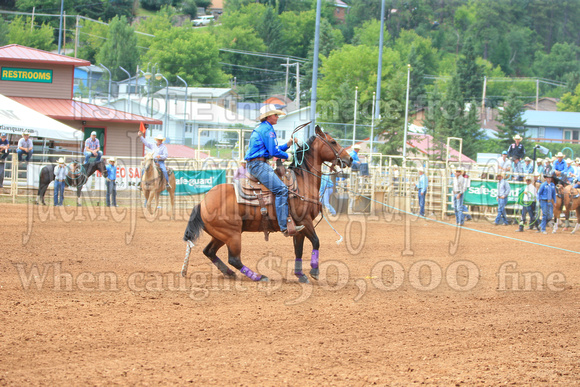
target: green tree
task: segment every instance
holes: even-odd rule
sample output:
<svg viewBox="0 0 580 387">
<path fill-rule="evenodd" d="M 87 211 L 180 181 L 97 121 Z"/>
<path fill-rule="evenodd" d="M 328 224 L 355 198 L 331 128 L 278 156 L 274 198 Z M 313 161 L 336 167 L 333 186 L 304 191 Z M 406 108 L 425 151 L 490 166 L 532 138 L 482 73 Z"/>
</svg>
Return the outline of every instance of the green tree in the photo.
<svg viewBox="0 0 580 387">
<path fill-rule="evenodd" d="M 20 16 L 16 16 L 9 27 L 8 40 L 10 44 L 18 44 L 43 50 L 49 51 L 53 49 L 54 33 L 53 28 L 48 25 L 43 23 L 39 28 L 33 28 L 37 25 L 32 25 L 31 18 L 27 18 L 25 22 Z"/>
<path fill-rule="evenodd" d="M 535 72 L 538 76 L 554 80 L 564 80 L 567 74 L 580 71 L 580 64 L 578 63 L 577 56 L 579 54 L 578 47 L 572 44 L 564 43 L 556 43 L 549 54 L 546 54 L 540 51 L 536 53 L 536 55 L 533 67 Z"/>
<path fill-rule="evenodd" d="M 184 0 L 182 4 L 182 12 L 189 16 L 192 20 L 196 18 L 197 16 L 197 5 L 195 0 Z"/>
<path fill-rule="evenodd" d="M 140 61 L 139 52 L 137 46 L 137 38 L 133 27 L 130 26 L 125 16 L 112 18 L 107 35 L 107 41 L 102 45 L 96 58 L 96 61 L 103 64 L 111 70 L 113 80 L 117 81 L 125 78 L 126 74 L 119 69 L 119 65 L 126 69 L 134 69 Z"/>
<path fill-rule="evenodd" d="M 316 15 L 314 10 L 299 13 L 289 12 L 285 12 L 279 15 L 281 26 L 281 40 L 284 54 L 305 58 L 307 57 L 311 41 L 314 40 Z"/>
<path fill-rule="evenodd" d="M 515 91 L 511 91 L 507 99 L 504 104 L 503 110 L 501 110 L 497 120 L 501 124 L 497 126 L 499 143 L 500 143 L 503 149 L 508 149 L 509 145 L 513 142 L 513 137 L 517 134 L 521 135 L 524 139 L 521 141 L 526 147 L 525 130 L 524 126 L 526 121 L 522 117 L 524 110 L 524 103 L 518 98 L 519 94 Z"/>
<path fill-rule="evenodd" d="M 143 8 L 147 10 L 156 11 L 160 10 L 163 6 L 173 5 L 172 4 L 172 0 L 140 0 L 140 3 Z"/>
<path fill-rule="evenodd" d="M 174 20 L 175 12 L 171 6 L 164 6 L 156 14 L 143 19 L 137 24 L 135 26 L 135 31 L 143 32 L 151 35 L 155 35 L 163 31 L 167 31 L 173 28 L 175 23 Z M 153 38 L 147 35 L 137 34 L 138 46 L 145 48 L 149 48 L 153 40 Z"/>
<path fill-rule="evenodd" d="M 456 68 L 459 84 L 459 89 L 464 98 L 468 100 L 480 98 L 483 85 L 483 70 L 477 62 L 477 58 L 474 49 L 472 38 L 468 37 L 465 42 L 460 56 L 457 60 L 457 70 Z"/>
<path fill-rule="evenodd" d="M 79 44 L 77 56 L 80 58 L 90 61 L 92 63 L 96 63 L 96 57 L 104 43 L 107 41 L 108 26 L 107 25 L 87 20 L 80 19 L 79 38 Z"/>
<path fill-rule="evenodd" d="M 5 19 L 0 18 L 0 46 L 8 45 L 9 41 L 9 32 L 10 28 L 8 24 L 3 20 Z"/>
<path fill-rule="evenodd" d="M 171 83 L 176 80 L 176 74 L 186 80 L 190 86 L 199 86 L 210 85 L 214 87 L 223 87 L 228 85 L 228 76 L 221 70 L 218 47 L 215 36 L 207 32 L 199 32 L 191 28 L 183 28 L 179 27 L 163 32 L 156 36 L 146 56 L 147 61 L 158 64 L 161 71 Z"/>
<path fill-rule="evenodd" d="M 565 93 L 562 97 L 560 101 L 557 105 L 558 111 L 576 112 L 580 112 L 580 84 L 576 86 L 574 93 Z"/>
<path fill-rule="evenodd" d="M 263 40 L 267 47 L 269 53 L 281 53 L 282 45 L 282 24 L 278 15 L 273 7 L 266 7 L 265 11 L 257 22 L 257 29 L 258 34 Z"/>
</svg>

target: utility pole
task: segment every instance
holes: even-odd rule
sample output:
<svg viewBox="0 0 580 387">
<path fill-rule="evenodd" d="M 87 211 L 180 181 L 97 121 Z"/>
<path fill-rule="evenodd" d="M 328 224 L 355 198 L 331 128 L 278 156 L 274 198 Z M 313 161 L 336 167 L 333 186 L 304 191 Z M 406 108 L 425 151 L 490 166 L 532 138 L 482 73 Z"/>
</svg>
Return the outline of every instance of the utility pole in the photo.
<svg viewBox="0 0 580 387">
<path fill-rule="evenodd" d="M 75 59 L 77 56 L 77 50 L 79 42 L 79 27 L 80 29 L 79 20 L 80 16 L 76 14 L 75 36 L 74 55 Z"/>
<path fill-rule="evenodd" d="M 66 55 L 66 11 L 64 12 L 63 23 L 63 54 Z"/>
<path fill-rule="evenodd" d="M 299 111 L 300 107 L 300 81 L 299 66 L 299 62 L 296 62 L 296 100 L 297 108 Z"/>
<path fill-rule="evenodd" d="M 58 54 L 61 54 L 62 32 L 63 20 L 63 15 L 64 9 L 63 11 L 64 4 L 64 0 L 61 0 L 60 15 L 59 29 L 58 44 Z"/>
<path fill-rule="evenodd" d="M 486 116 L 485 107 L 486 89 L 487 78 L 488 77 L 484 76 L 483 90 L 482 99 L 481 113 L 484 125 L 486 124 Z"/>
<path fill-rule="evenodd" d="M 381 5 L 381 16 L 379 46 L 379 53 L 377 75 L 376 98 L 375 114 L 375 118 L 379 119 L 380 113 L 381 86 L 382 70 L 382 56 L 383 52 L 384 30 L 385 8 L 385 0 L 382 0 Z"/>
<path fill-rule="evenodd" d="M 286 64 L 284 65 L 282 65 L 286 67 L 285 87 L 285 94 L 284 92 L 285 101 L 284 101 L 286 104 L 286 101 L 288 93 L 288 88 L 289 70 L 289 65 L 290 67 L 289 61 L 289 57 L 287 57 L 286 60 Z"/>
</svg>

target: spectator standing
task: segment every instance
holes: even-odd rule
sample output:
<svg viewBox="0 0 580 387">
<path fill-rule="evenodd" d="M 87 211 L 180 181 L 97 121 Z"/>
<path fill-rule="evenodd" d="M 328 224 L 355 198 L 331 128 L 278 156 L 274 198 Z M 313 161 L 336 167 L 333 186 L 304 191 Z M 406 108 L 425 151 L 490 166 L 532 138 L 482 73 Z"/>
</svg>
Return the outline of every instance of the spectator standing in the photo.
<svg viewBox="0 0 580 387">
<path fill-rule="evenodd" d="M 517 156 L 520 160 L 524 158 L 525 156 L 525 150 L 523 144 L 521 143 L 522 137 L 518 134 L 517 134 L 512 138 L 514 139 L 514 143 L 512 143 L 509 147 L 507 152 L 508 158 L 512 159 Z"/>
<path fill-rule="evenodd" d="M 351 167 L 353 171 L 356 171 L 360 169 L 360 166 L 361 162 L 359 158 L 358 153 L 360 149 L 360 146 L 358 145 L 354 145 L 353 147 L 353 151 L 352 151 L 349 153 L 353 161 Z"/>
<path fill-rule="evenodd" d="M 512 180 L 517 181 L 523 181 L 524 169 L 523 165 L 519 157 L 520 156 L 514 156 L 514 159 L 512 167 Z"/>
<path fill-rule="evenodd" d="M 505 172 L 509 171 L 511 166 L 511 161 L 508 157 L 507 155 L 507 151 L 503 151 L 501 156 L 497 159 L 498 165 L 498 173 Z"/>
<path fill-rule="evenodd" d="M 507 204 L 509 195 L 511 189 L 509 184 L 505 178 L 505 176 L 502 172 L 497 175 L 498 182 L 497 189 L 498 210 L 498 214 L 495 220 L 495 225 L 499 225 L 502 223 L 507 226 L 509 223 L 506 214 L 505 208 Z"/>
<path fill-rule="evenodd" d="M 463 171 L 466 172 L 463 174 L 464 180 L 464 192 L 466 192 L 469 190 L 471 183 L 470 177 L 467 173 L 467 171 Z M 472 220 L 472 216 L 468 213 L 469 209 L 467 205 L 463 202 L 463 214 L 464 220 L 470 221 Z"/>
<path fill-rule="evenodd" d="M 527 156 L 524 158 L 524 162 L 523 169 L 525 174 L 533 174 L 534 172 L 534 164 L 533 164 L 531 159 Z"/>
<path fill-rule="evenodd" d="M 552 181 L 552 175 L 548 174 L 544 175 L 545 180 L 540 187 L 538 191 L 538 196 L 542 212 L 542 220 L 540 226 L 542 234 L 547 234 L 546 229 L 547 224 L 553 217 L 553 207 L 556 200 L 556 189 L 554 184 Z M 540 233 L 540 230 L 536 231 Z"/>
<path fill-rule="evenodd" d="M 54 188 L 54 206 L 63 206 L 64 197 L 65 181 L 66 177 L 68 173 L 68 169 L 65 165 L 65 161 L 64 158 L 59 158 L 57 162 L 58 163 L 54 170 L 55 179 Z"/>
<path fill-rule="evenodd" d="M 321 176 L 321 184 L 319 192 L 321 199 L 322 203 L 333 216 L 336 215 L 336 211 L 330 203 L 329 199 L 331 194 L 333 193 L 333 189 L 334 185 L 331 179 L 328 175 L 325 174 Z"/>
<path fill-rule="evenodd" d="M 100 149 L 100 143 L 98 139 L 97 140 L 97 135 L 96 131 L 93 131 L 90 136 L 85 142 L 85 147 L 84 151 L 85 159 L 84 164 L 88 163 L 90 159 L 94 157 L 96 162 L 100 161 L 103 153 Z"/>
<path fill-rule="evenodd" d="M 18 162 L 22 162 L 23 155 L 27 155 L 25 161 L 28 162 L 30 161 L 33 154 L 33 142 L 28 131 L 24 131 L 23 136 L 18 142 L 17 148 Z"/>
<path fill-rule="evenodd" d="M 465 188 L 465 185 L 462 168 L 458 166 L 455 170 L 455 174 L 453 178 L 452 192 L 453 198 L 453 206 L 455 214 L 456 222 L 457 226 L 462 226 L 464 222 L 463 211 L 463 200 Z"/>
<path fill-rule="evenodd" d="M 428 186 L 428 179 L 425 173 L 423 168 L 419 168 L 418 172 L 419 174 L 419 180 L 415 187 L 418 189 L 419 215 L 423 218 L 425 215 L 425 204 L 426 194 Z"/>
<path fill-rule="evenodd" d="M 9 154 L 9 149 L 10 147 L 9 142 L 7 139 L 7 134 L 3 132 L 0 136 L 0 188 L 3 188 L 3 184 L 5 167 L 5 161 L 7 158 Z"/>
<path fill-rule="evenodd" d="M 116 186 L 117 166 L 115 165 L 116 161 L 115 157 L 111 157 L 108 161 L 108 165 L 106 167 L 107 172 L 106 185 L 107 190 L 106 195 L 106 203 L 107 207 L 114 206 L 112 207 L 117 207 L 116 198 Z"/>
<path fill-rule="evenodd" d="M 526 183 L 526 186 L 522 194 L 522 215 L 517 232 L 523 232 L 526 219 L 526 214 L 529 214 L 529 230 L 533 230 L 534 224 L 539 230 L 539 226 L 535 218 L 535 206 L 537 194 L 537 191 L 533 181 L 533 177 L 530 175 L 526 175 L 525 179 Z"/>
</svg>

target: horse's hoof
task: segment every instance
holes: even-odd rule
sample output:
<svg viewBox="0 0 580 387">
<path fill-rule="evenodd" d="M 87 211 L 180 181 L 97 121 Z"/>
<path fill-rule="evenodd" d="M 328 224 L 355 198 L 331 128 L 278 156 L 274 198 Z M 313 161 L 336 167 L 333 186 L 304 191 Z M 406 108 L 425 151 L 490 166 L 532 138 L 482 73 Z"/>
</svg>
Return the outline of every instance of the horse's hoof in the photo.
<svg viewBox="0 0 580 387">
<path fill-rule="evenodd" d="M 302 276 L 298 277 L 299 283 L 308 283 L 311 281 L 309 281 L 307 276 L 303 274 Z"/>
<path fill-rule="evenodd" d="M 269 278 L 263 275 L 262 275 L 260 279 L 259 278 L 258 282 L 268 282 L 270 281 Z"/>
<path fill-rule="evenodd" d="M 319 278 L 319 270 L 318 268 L 314 269 L 314 268 L 310 270 L 310 274 L 313 279 L 318 280 Z"/>
<path fill-rule="evenodd" d="M 231 270 L 226 271 L 228 272 L 223 273 L 226 278 L 233 278 L 233 279 L 237 278 L 237 277 L 236 273 Z"/>
</svg>

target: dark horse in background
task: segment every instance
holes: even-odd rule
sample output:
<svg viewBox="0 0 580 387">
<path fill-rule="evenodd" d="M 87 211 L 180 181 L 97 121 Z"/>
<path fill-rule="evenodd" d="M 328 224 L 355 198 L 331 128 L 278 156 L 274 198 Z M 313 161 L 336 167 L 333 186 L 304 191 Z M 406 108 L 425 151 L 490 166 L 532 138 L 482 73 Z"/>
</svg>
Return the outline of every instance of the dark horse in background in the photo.
<svg viewBox="0 0 580 387">
<path fill-rule="evenodd" d="M 187 265 L 192 242 L 196 241 L 203 230 L 213 237 L 203 252 L 226 277 L 236 277 L 235 273 L 218 258 L 217 252 L 225 243 L 228 253 L 228 263 L 254 281 L 267 281 L 268 278 L 252 271 L 241 262 L 242 233 L 263 231 L 260 207 L 237 204 L 234 184 L 220 184 L 211 189 L 200 204 L 194 207 L 183 239 L 188 243 L 188 252 L 182 275 L 186 274 Z M 319 270 L 319 251 L 320 243 L 315 231 L 313 221 L 321 211 L 319 192 L 322 172 L 321 167 L 323 162 L 330 162 L 343 166 L 350 166 L 352 162 L 350 155 L 329 135 L 325 133 L 317 126 L 315 135 L 308 140 L 307 145 L 296 152 L 294 164 L 289 168 L 295 170 L 298 195 L 293 195 L 290 191 L 289 210 L 297 224 L 305 225 L 304 229 L 293 237 L 295 256 L 295 274 L 301 282 L 308 282 L 307 278 L 302 272 L 302 262 L 303 246 L 305 238 L 309 239 L 313 247 L 311 258 L 311 276 L 318 280 Z M 268 212 L 275 214 L 274 203 L 268 206 Z M 279 231 L 278 223 L 274 220 L 273 231 Z"/>
<path fill-rule="evenodd" d="M 91 162 L 81 165 L 77 162 L 72 162 L 69 168 L 69 172 L 66 177 L 65 184 L 68 186 L 77 188 L 77 206 L 81 206 L 80 196 L 82 188 L 86 183 L 91 175 L 98 171 L 106 178 L 107 177 L 107 173 L 105 161 L 102 160 L 98 162 Z M 55 180 L 54 170 L 56 166 L 55 163 L 42 167 L 40 173 L 38 193 L 36 203 L 45 205 L 44 196 L 50 183 Z"/>
</svg>

